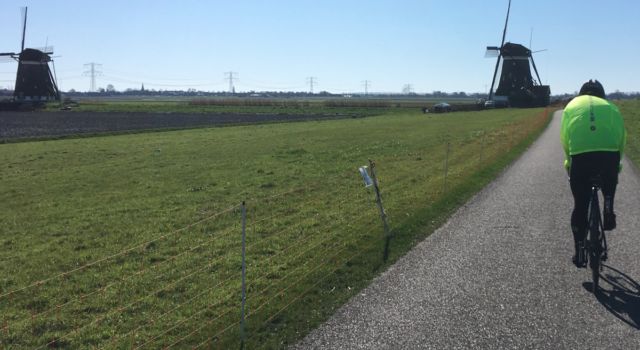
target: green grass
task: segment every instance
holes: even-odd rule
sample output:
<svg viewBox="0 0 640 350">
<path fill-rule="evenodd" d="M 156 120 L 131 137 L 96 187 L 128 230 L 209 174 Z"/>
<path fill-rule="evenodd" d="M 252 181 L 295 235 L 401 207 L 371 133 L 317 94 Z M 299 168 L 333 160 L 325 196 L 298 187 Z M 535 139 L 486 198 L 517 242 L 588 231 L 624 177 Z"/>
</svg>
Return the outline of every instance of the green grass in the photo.
<svg viewBox="0 0 640 350">
<path fill-rule="evenodd" d="M 237 204 L 246 199 L 248 208 L 247 253 L 247 348 L 279 348 L 288 345 L 318 325 L 387 266 L 440 225 L 451 212 L 482 187 L 529 144 L 548 120 L 541 108 L 427 115 L 400 111 L 370 118 L 190 130 L 0 145 L 0 223 L 0 339 L 3 347 L 15 348 L 56 346 L 70 348 L 128 348 L 132 345 L 150 348 L 173 345 L 179 348 L 210 344 L 224 349 L 239 344 L 240 280 L 240 212 Z M 385 206 L 394 235 L 389 262 L 382 263 L 383 232 L 372 191 L 364 188 L 356 169 L 369 159 L 375 159 Z M 447 193 L 443 193 L 443 170 L 447 141 L 450 145 Z"/>
<path fill-rule="evenodd" d="M 625 121 L 625 127 L 627 130 L 627 144 L 625 148 L 625 153 L 633 162 L 636 166 L 640 167 L 640 99 L 635 99 L 631 100 L 614 101 L 620 109 Z"/>
</svg>

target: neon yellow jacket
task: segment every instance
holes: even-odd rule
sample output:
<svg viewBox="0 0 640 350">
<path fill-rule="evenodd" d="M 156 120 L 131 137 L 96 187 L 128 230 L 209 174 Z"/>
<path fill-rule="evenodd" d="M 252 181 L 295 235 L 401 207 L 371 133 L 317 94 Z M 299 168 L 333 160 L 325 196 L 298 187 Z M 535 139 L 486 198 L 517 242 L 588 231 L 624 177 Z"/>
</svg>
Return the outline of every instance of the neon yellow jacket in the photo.
<svg viewBox="0 0 640 350">
<path fill-rule="evenodd" d="M 618 151 L 622 162 L 624 147 L 626 143 L 626 133 L 623 120 L 618 108 L 612 103 L 604 99 L 587 95 L 583 95 L 574 98 L 565 108 L 563 112 L 561 128 L 561 140 L 565 154 L 565 168 L 569 169 L 571 164 L 571 156 L 583 153 L 598 151 Z"/>
</svg>

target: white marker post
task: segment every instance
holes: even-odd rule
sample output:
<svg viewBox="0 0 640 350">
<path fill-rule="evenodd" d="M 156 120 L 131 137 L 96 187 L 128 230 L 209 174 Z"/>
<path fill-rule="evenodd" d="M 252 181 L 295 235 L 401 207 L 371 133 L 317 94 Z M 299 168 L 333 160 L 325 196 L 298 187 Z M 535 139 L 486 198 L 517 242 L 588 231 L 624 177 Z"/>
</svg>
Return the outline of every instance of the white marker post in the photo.
<svg viewBox="0 0 640 350">
<path fill-rule="evenodd" d="M 446 151 L 444 169 L 444 177 L 443 194 L 446 195 L 447 190 L 447 186 L 448 166 L 449 160 L 450 146 L 450 142 L 447 142 L 446 147 Z"/>
<path fill-rule="evenodd" d="M 373 185 L 373 182 L 369 175 L 367 170 L 367 166 L 366 165 L 359 168 L 359 171 L 363 179 L 365 187 L 369 187 Z"/>
<path fill-rule="evenodd" d="M 383 257 L 384 261 L 386 262 L 388 258 L 389 251 L 389 247 L 391 236 L 390 230 L 388 225 L 387 216 L 383 206 L 380 193 L 379 186 L 375 172 L 375 161 L 369 160 L 370 165 L 371 177 L 368 175 L 366 166 L 360 167 L 359 169 L 365 183 L 365 187 L 369 187 L 373 185 L 376 195 L 376 199 L 380 214 L 383 224 L 385 236 L 385 245 Z"/>
</svg>

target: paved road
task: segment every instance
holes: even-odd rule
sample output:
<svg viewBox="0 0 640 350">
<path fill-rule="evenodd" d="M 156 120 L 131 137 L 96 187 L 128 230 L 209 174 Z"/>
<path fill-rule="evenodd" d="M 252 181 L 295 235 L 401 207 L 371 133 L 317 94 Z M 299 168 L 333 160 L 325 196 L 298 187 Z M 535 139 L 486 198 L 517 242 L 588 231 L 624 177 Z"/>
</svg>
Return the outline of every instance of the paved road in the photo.
<svg viewBox="0 0 640 350">
<path fill-rule="evenodd" d="M 604 272 L 610 283 L 604 283 L 604 292 L 598 297 L 589 292 L 590 271 L 573 267 L 570 261 L 573 249 L 569 223 L 572 199 L 562 164 L 563 157 L 558 136 L 561 115 L 557 112 L 551 125 L 531 148 L 502 175 L 457 212 L 447 223 L 415 248 L 337 312 L 331 319 L 296 345 L 297 349 L 640 349 L 640 232 L 640 180 L 637 171 L 626 162 L 620 178 L 617 197 L 618 229 L 609 236 L 610 258 Z"/>
</svg>

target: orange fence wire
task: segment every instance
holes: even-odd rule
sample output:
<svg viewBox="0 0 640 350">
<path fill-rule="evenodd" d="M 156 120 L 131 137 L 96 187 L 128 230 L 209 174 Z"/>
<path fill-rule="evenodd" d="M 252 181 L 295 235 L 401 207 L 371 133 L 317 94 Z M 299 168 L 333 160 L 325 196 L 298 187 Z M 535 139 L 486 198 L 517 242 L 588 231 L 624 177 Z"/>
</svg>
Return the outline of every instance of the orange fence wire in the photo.
<svg viewBox="0 0 640 350">
<path fill-rule="evenodd" d="M 34 287 L 38 287 L 51 281 L 60 278 L 68 277 L 70 275 L 101 263 L 129 253 L 137 249 L 143 248 L 149 244 L 162 240 L 193 227 L 201 223 L 208 221 L 221 215 L 229 212 L 239 207 L 239 205 L 234 206 L 211 215 L 181 228 L 147 241 L 140 243 L 114 254 L 86 264 L 71 270 L 57 274 L 48 278 L 34 282 L 24 287 L 12 290 L 6 293 L 0 295 L 0 299 L 2 299 L 12 295 L 29 289 Z"/>
</svg>

